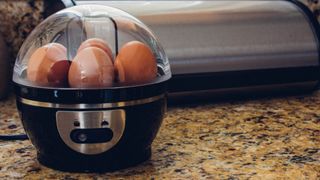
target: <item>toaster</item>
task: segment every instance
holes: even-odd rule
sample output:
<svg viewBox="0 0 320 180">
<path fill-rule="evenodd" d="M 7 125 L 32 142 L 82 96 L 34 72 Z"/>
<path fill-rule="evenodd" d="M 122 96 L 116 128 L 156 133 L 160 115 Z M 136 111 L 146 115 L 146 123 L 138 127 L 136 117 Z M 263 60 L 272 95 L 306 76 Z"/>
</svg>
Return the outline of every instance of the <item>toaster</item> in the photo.
<svg viewBox="0 0 320 180">
<path fill-rule="evenodd" d="M 173 76 L 169 84 L 169 97 L 177 97 L 188 98 L 202 94 L 206 99 L 210 94 L 220 98 L 227 94 L 248 94 L 250 97 L 260 93 L 267 94 L 307 92 L 317 89 L 319 82 L 319 26 L 317 20 L 309 9 L 302 2 L 291 0 L 265 1 L 240 1 L 220 0 L 214 1 L 91 1 L 75 0 L 75 4 L 84 4 L 91 3 L 104 4 L 122 9 L 138 17 L 154 31 L 166 51 L 170 61 Z"/>
</svg>

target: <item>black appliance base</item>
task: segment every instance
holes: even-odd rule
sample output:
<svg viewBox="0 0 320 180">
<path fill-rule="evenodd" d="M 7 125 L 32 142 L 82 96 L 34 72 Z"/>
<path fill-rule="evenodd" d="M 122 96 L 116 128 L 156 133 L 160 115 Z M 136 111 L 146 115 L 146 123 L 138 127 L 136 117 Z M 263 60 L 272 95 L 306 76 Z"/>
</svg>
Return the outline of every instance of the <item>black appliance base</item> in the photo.
<svg viewBox="0 0 320 180">
<path fill-rule="evenodd" d="M 80 162 L 76 160 L 75 161 L 64 159 L 66 158 L 62 156 L 60 160 L 54 159 L 52 157 L 48 156 L 38 153 L 37 158 L 40 163 L 45 166 L 53 169 L 62 171 L 71 172 L 99 172 L 97 173 L 106 172 L 110 172 L 135 166 L 150 159 L 151 155 L 151 148 L 149 148 L 144 151 L 140 152 L 136 152 L 131 156 L 128 158 L 127 156 L 123 156 L 122 158 L 117 159 L 117 163 L 108 163 L 111 162 L 107 160 L 102 158 L 100 162 L 96 160 L 93 162 Z"/>
</svg>

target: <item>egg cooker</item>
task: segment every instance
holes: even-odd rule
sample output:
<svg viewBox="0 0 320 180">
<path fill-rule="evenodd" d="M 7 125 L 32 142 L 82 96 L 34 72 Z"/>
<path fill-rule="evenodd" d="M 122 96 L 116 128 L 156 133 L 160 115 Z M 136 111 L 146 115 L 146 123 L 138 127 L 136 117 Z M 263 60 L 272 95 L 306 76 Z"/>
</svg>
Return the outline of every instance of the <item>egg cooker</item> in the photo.
<svg viewBox="0 0 320 180">
<path fill-rule="evenodd" d="M 67 171 L 81 171 L 90 172 L 111 171 L 131 166 L 146 160 L 151 156 L 151 145 L 160 127 L 166 108 L 166 90 L 167 82 L 171 76 L 170 68 L 167 57 L 158 41 L 147 27 L 136 18 L 118 9 L 100 5 L 85 5 L 72 7 L 58 12 L 52 15 L 35 28 L 23 44 L 17 57 L 15 65 L 13 78 L 17 100 L 17 105 L 24 128 L 29 138 L 37 150 L 37 156 L 40 163 L 52 168 Z M 155 60 L 156 77 L 151 81 L 136 84 L 120 83 L 115 80 L 112 86 L 105 87 L 71 86 L 64 84 L 48 83 L 45 70 L 52 67 L 41 61 L 41 56 L 51 60 L 60 56 L 59 52 L 66 52 L 66 60 L 71 64 L 68 79 L 79 77 L 75 84 L 85 82 L 90 84 L 93 80 L 86 80 L 89 67 L 96 67 L 100 74 L 105 70 L 105 66 L 95 64 L 99 56 L 94 52 L 88 52 L 87 48 L 79 52 L 79 46 L 88 39 L 99 39 L 108 43 L 111 52 L 109 58 L 117 60 L 124 46 L 130 42 L 141 42 L 145 48 L 149 49 Z M 79 74 L 70 74 L 71 68 L 76 63 L 77 55 L 85 51 L 90 58 L 83 59 L 86 66 L 80 64 Z M 134 53 L 141 54 L 138 49 L 131 49 L 122 56 L 131 55 L 133 60 L 129 62 L 129 67 L 144 67 L 144 62 L 136 63 L 135 59 L 142 59 Z M 100 49 L 94 48 L 102 55 L 107 54 Z M 132 75 L 140 74 L 149 70 L 147 68 L 141 71 Z M 50 51 L 53 46 L 58 47 L 56 51 Z M 57 71 L 63 71 L 59 65 Z M 34 75 L 32 70 L 39 74 Z"/>
<path fill-rule="evenodd" d="M 85 171 L 110 170 L 129 166 L 148 158 L 150 154 L 150 145 L 160 125 L 165 105 L 166 84 L 171 75 L 169 65 L 163 50 L 148 28 L 136 19 L 120 11 L 110 8 L 102 10 L 100 6 L 88 6 L 87 11 L 78 7 L 64 10 L 52 16 L 39 26 L 25 42 L 17 59 L 13 78 L 16 86 L 18 108 L 25 128 L 31 140 L 38 150 L 38 159 L 45 165 L 59 169 L 73 171 Z M 211 93 L 223 97 L 230 93 L 249 93 L 250 97 L 259 92 L 309 92 L 318 88 L 319 82 L 319 26 L 316 19 L 307 7 L 295 0 L 263 1 L 147 1 L 88 1 L 78 0 L 71 3 L 84 4 L 91 3 L 104 4 L 122 9 L 138 17 L 154 31 L 167 52 L 174 77 L 169 81 L 169 92 L 171 97 L 178 96 L 189 98 L 202 93 L 206 99 Z M 93 37 L 107 40 L 115 57 L 120 49 L 127 41 L 138 40 L 148 45 L 157 58 L 158 70 L 158 77 L 154 82 L 141 85 L 86 89 L 60 88 L 36 85 L 26 79 L 26 70 L 30 54 L 40 47 L 51 42 L 59 42 L 68 48 L 68 60 L 73 58 L 82 42 Z M 85 138 L 79 130 L 96 129 L 101 127 L 102 131 L 94 133 L 110 134 L 101 138 L 107 141 L 110 136 L 116 137 L 105 143 L 78 143 Z M 85 29 L 82 19 L 94 21 L 95 31 Z M 102 27 L 111 27 L 106 32 Z M 104 129 L 105 126 L 112 131 Z M 71 131 L 74 136 L 70 137 Z"/>
<path fill-rule="evenodd" d="M 150 27 L 160 40 L 170 60 L 172 75 L 169 85 L 169 98 L 180 97 L 184 99 L 200 95 L 207 99 L 211 94 L 214 98 L 227 97 L 232 93 L 237 97 L 248 94 L 251 98 L 258 94 L 265 94 L 270 95 L 309 92 L 318 88 L 319 80 L 319 33 L 319 25 L 317 20 L 308 8 L 299 1 L 291 0 L 265 0 L 261 1 L 229 0 L 214 0 L 211 1 L 95 1 L 95 3 L 108 5 L 122 9 L 134 15 Z M 92 3 L 92 1 L 80 0 L 75 0 L 75 4 L 83 4 Z"/>
</svg>

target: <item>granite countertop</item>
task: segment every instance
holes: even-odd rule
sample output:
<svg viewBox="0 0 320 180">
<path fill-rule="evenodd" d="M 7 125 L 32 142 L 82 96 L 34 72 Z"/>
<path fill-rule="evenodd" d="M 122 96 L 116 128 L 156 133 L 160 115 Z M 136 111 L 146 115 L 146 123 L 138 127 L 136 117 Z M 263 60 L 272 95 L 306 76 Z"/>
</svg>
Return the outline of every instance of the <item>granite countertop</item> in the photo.
<svg viewBox="0 0 320 180">
<path fill-rule="evenodd" d="M 0 141 L 0 179 L 104 179 L 108 178 L 131 179 L 246 179 L 320 179 L 320 91 L 313 94 L 301 96 L 217 103 L 201 105 L 170 107 L 159 133 L 153 144 L 153 154 L 151 160 L 135 167 L 111 173 L 99 174 L 83 174 L 59 172 L 45 167 L 39 164 L 36 159 L 36 151 L 29 141 Z M 31 1 L 17 0 L 15 1 L 0 1 L 0 23 L 1 21 L 0 32 L 5 35 L 6 41 L 11 50 L 13 60 L 22 42 L 34 27 L 42 20 L 43 4 L 42 0 Z M 0 101 L 0 134 L 24 133 L 15 106 L 13 95 L 4 101 Z M 315 9 L 316 5 L 310 8 Z"/>
<path fill-rule="evenodd" d="M 0 34 L 2 34 L 7 45 L 9 49 L 10 59 L 9 57 L 10 63 L 12 66 L 17 55 L 21 45 L 26 37 L 28 36 L 35 26 L 39 24 L 43 19 L 43 0 L 0 0 Z"/>
<path fill-rule="evenodd" d="M 36 151 L 29 141 L 18 141 L 12 142 L 0 141 L 1 154 L 0 159 L 0 179 L 11 179 L 15 178 L 32 179 L 103 179 L 107 178 L 132 179 L 215 179 L 245 179 L 250 178 L 261 179 L 320 179 L 320 91 L 315 93 L 300 96 L 253 100 L 209 103 L 211 104 L 169 107 L 167 115 L 155 141 L 154 140 L 151 160 L 135 167 L 111 173 L 99 174 L 83 174 L 59 172 L 45 167 L 39 164 L 36 159 Z M 15 108 L 14 95 L 0 103 L 1 112 L 0 117 L 0 134 L 17 133 L 23 133 L 18 114 Z"/>
</svg>

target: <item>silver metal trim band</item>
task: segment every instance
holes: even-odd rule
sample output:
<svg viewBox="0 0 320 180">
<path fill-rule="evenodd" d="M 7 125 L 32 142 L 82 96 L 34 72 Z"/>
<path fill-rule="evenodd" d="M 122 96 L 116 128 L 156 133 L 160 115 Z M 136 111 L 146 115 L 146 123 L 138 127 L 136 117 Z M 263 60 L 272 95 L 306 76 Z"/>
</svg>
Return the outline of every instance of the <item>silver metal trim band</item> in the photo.
<svg viewBox="0 0 320 180">
<path fill-rule="evenodd" d="M 112 108 L 124 107 L 128 106 L 139 105 L 153 102 L 165 97 L 165 94 L 161 94 L 163 95 L 160 95 L 148 98 L 136 100 L 129 101 L 125 101 L 113 103 L 90 104 L 61 104 L 46 102 L 36 101 L 23 98 L 19 97 L 17 97 L 18 101 L 19 101 L 24 104 L 33 106 L 49 108 L 71 109 L 93 109 Z"/>
</svg>

